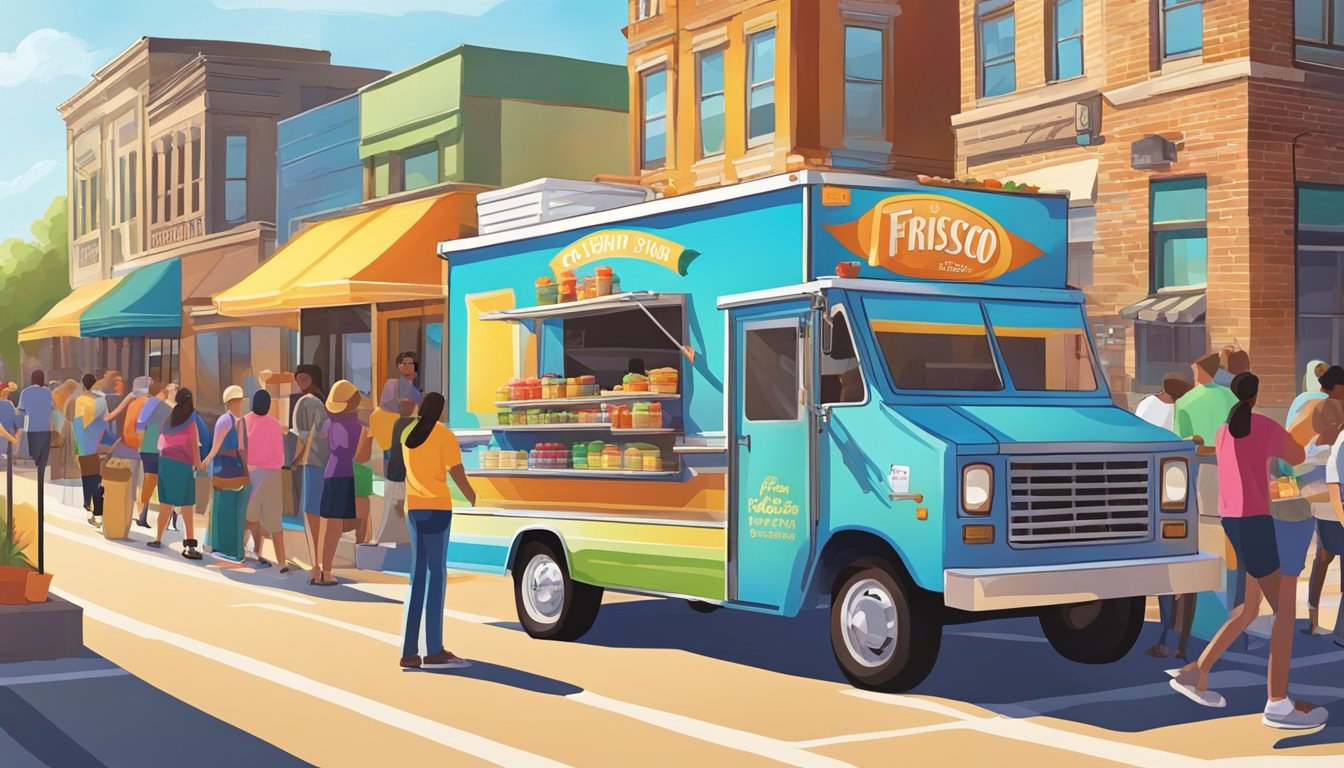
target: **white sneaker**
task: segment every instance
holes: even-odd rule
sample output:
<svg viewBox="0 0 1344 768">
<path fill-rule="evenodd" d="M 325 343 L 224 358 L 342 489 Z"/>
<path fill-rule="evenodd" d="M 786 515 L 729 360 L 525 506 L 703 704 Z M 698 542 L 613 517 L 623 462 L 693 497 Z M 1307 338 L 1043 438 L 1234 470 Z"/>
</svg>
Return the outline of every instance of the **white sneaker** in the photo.
<svg viewBox="0 0 1344 768">
<path fill-rule="evenodd" d="M 1277 715 L 1265 712 L 1262 719 L 1263 724 L 1270 727 L 1289 730 L 1302 730 L 1318 728 L 1325 725 L 1328 719 L 1328 713 L 1323 707 L 1315 707 L 1307 712 L 1303 712 L 1294 707 L 1284 715 Z"/>
</svg>

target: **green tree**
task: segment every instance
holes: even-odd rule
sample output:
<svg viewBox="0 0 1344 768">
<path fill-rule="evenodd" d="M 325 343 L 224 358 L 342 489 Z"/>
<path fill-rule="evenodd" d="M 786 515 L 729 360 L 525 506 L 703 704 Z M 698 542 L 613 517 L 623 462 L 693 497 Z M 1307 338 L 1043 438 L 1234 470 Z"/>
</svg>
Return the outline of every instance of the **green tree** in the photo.
<svg viewBox="0 0 1344 768">
<path fill-rule="evenodd" d="M 69 274 L 69 248 L 67 224 L 67 198 L 59 195 L 54 199 L 41 219 L 34 222 L 31 229 L 35 239 L 27 242 L 13 237 L 0 243 L 0 309 L 0 355 L 11 378 L 16 378 L 20 365 L 20 353 L 17 335 L 20 330 L 42 318 L 56 303 L 70 293 Z"/>
</svg>

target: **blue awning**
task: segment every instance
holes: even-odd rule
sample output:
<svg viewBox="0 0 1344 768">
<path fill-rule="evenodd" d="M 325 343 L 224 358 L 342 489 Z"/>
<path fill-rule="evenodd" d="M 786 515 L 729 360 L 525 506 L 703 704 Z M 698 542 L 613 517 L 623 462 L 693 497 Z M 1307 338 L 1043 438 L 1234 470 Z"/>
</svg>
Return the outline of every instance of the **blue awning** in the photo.
<svg viewBox="0 0 1344 768">
<path fill-rule="evenodd" d="M 128 275 L 109 293 L 86 310 L 80 317 L 80 329 L 82 337 L 177 336 L 181 333 L 182 317 L 182 277 L 180 260 L 173 258 L 143 267 Z"/>
</svg>

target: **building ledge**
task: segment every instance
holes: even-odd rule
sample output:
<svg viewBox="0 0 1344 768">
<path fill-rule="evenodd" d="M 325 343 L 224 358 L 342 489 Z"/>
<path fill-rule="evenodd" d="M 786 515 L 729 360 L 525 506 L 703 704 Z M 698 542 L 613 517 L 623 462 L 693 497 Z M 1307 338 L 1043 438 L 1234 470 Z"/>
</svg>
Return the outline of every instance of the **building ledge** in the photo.
<svg viewBox="0 0 1344 768">
<path fill-rule="evenodd" d="M 1159 96 L 1247 79 L 1303 83 L 1307 77 L 1305 71 L 1293 68 L 1253 62 L 1248 57 L 1234 60 L 1215 62 L 1204 62 L 1188 68 L 1165 72 L 1143 82 L 1103 92 L 1104 98 L 1114 106 L 1123 107 Z"/>
<path fill-rule="evenodd" d="M 951 123 L 954 130 L 1067 102 L 1078 101 L 1100 93 L 1099 83 L 1091 78 L 1074 79 L 1042 85 L 995 98 L 989 103 L 952 116 Z"/>
</svg>

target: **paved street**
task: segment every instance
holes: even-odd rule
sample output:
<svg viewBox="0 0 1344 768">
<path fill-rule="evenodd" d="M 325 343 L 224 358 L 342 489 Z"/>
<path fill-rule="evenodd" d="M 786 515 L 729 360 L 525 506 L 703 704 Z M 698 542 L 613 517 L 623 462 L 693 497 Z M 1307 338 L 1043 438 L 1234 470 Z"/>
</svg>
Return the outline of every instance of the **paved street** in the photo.
<svg viewBox="0 0 1344 768">
<path fill-rule="evenodd" d="M 54 488 L 48 500 L 48 564 L 60 595 L 84 605 L 88 657 L 0 673 L 0 766 L 292 765 L 715 766 L 791 765 L 824 768 L 918 764 L 956 752 L 964 762 L 993 758 L 996 765 L 1069 766 L 1338 766 L 1344 751 L 1344 651 L 1325 639 L 1298 636 L 1293 692 L 1330 708 L 1335 726 L 1302 736 L 1268 729 L 1259 723 L 1264 697 L 1264 650 L 1231 654 L 1211 681 L 1230 700 L 1227 710 L 1204 710 L 1171 693 L 1162 670 L 1171 664 L 1136 652 L 1112 667 L 1083 667 L 1059 660 L 1029 619 L 949 628 L 938 667 L 916 694 L 899 696 L 859 692 L 844 683 L 831 657 L 823 614 L 791 621 L 725 610 L 701 616 L 679 602 L 610 595 L 594 630 L 574 644 L 530 640 L 515 623 L 510 585 L 505 578 L 454 574 L 449 583 L 448 647 L 475 662 L 462 673 L 402 672 L 397 666 L 403 584 L 394 578 L 351 572 L 337 575 L 363 581 L 325 590 L 305 585 L 307 576 L 186 562 L 173 551 L 149 551 L 137 529 L 134 542 L 106 542 Z M 16 486 L 19 501 L 34 502 L 35 485 L 23 478 Z M 71 674 L 40 683 L 20 679 L 37 674 Z M 1156 628 L 1150 623 L 1138 648 L 1151 644 Z M 1339 598 L 1336 586 L 1329 595 L 1331 621 Z"/>
</svg>

